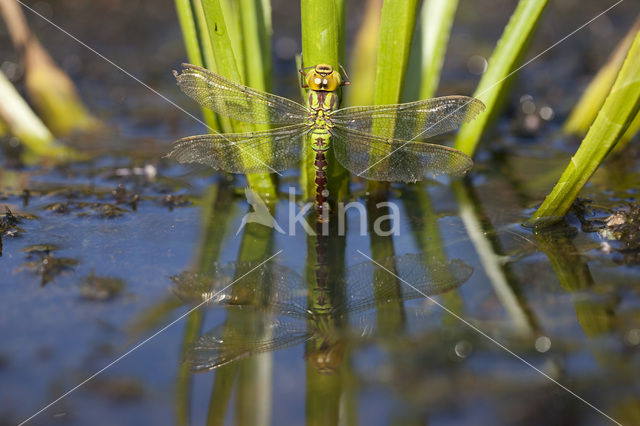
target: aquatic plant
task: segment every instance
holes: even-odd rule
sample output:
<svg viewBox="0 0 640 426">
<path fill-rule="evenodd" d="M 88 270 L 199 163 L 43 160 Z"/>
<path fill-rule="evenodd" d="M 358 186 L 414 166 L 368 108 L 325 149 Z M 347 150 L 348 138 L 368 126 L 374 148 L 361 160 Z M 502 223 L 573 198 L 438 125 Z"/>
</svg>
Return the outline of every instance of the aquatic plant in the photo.
<svg viewBox="0 0 640 426">
<path fill-rule="evenodd" d="M 491 121 L 497 114 L 501 105 L 501 100 L 508 92 L 514 71 L 520 66 L 521 60 L 543 12 L 547 4 L 547 0 L 520 0 L 492 54 L 489 60 L 487 69 L 484 73 L 473 96 L 487 104 L 487 111 L 476 120 L 462 126 L 457 136 L 454 147 L 473 157 L 481 137 Z"/>
<path fill-rule="evenodd" d="M 36 154 L 46 156 L 55 156 L 63 154 L 64 150 L 51 132 L 34 112 L 3 73 L 0 71 L 0 127 L 4 127 L 6 134 L 13 135 L 29 149 Z"/>
<path fill-rule="evenodd" d="M 623 64 L 610 92 L 578 150 L 573 157 L 557 183 L 530 220 L 532 224 L 540 225 L 558 221 L 561 217 L 565 215 L 583 187 L 607 155 L 623 137 L 640 110 L 640 32 L 637 32 Z"/>
<path fill-rule="evenodd" d="M 59 136 L 65 135 L 73 131 L 85 131 L 95 129 L 100 123 L 88 110 L 82 102 L 70 77 L 59 68 L 29 28 L 18 2 L 10 0 L 0 0 L 0 11 L 7 25 L 8 31 L 16 51 L 20 54 L 20 58 L 25 70 L 25 86 L 28 96 L 39 115 L 53 133 Z"/>
<path fill-rule="evenodd" d="M 640 16 L 623 39 L 619 43 L 605 64 L 599 71 L 590 83 L 567 119 L 563 127 L 563 131 L 569 134 L 573 134 L 583 137 L 587 132 L 595 119 L 612 87 L 627 55 L 635 36 L 640 29 Z M 640 114 L 634 120 L 615 148 L 616 152 L 624 147 L 637 132 L 640 128 Z"/>
<path fill-rule="evenodd" d="M 269 86 L 271 62 L 269 45 L 271 31 L 269 2 L 251 0 L 232 2 L 225 0 L 176 0 L 176 6 L 190 63 L 203 66 L 223 76 L 265 92 Z M 205 113 L 205 118 L 211 132 L 239 133 L 263 129 L 267 127 L 235 121 L 220 116 L 214 117 L 213 113 Z M 277 193 L 273 176 L 266 174 L 247 174 L 247 181 L 254 191 L 267 200 L 273 199 Z M 247 151 L 244 155 L 260 158 L 268 153 Z"/>
</svg>

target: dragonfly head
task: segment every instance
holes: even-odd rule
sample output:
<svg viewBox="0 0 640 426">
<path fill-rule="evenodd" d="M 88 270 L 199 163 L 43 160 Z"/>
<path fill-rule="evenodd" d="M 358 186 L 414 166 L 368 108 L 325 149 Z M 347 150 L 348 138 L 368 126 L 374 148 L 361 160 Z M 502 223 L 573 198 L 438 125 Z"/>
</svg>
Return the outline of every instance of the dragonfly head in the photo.
<svg viewBox="0 0 640 426">
<path fill-rule="evenodd" d="M 339 72 L 335 71 L 331 65 L 325 64 L 319 64 L 315 66 L 313 70 L 307 73 L 306 78 L 306 82 L 310 89 L 316 91 L 336 91 L 340 86 L 342 82 L 342 79 Z"/>
<path fill-rule="evenodd" d="M 321 375 L 330 375 L 336 373 L 342 363 L 344 351 L 344 343 L 338 342 L 323 342 L 321 346 L 313 349 L 305 354 L 305 357 Z"/>
</svg>

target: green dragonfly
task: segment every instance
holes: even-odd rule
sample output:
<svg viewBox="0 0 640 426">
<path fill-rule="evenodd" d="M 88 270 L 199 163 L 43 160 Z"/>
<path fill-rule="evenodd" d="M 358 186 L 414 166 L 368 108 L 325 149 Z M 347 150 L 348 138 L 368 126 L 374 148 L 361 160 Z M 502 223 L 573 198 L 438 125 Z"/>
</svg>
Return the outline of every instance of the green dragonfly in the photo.
<svg viewBox="0 0 640 426">
<path fill-rule="evenodd" d="M 219 305 L 234 309 L 242 309 L 244 315 L 251 321 L 238 323 L 228 322 L 220 325 L 195 340 L 186 355 L 186 361 L 194 371 L 207 371 L 252 355 L 286 348 L 303 342 L 307 343 L 306 357 L 321 373 L 331 373 L 339 366 L 342 351 L 348 340 L 379 333 L 377 313 L 382 309 L 409 300 L 442 294 L 459 287 L 469 279 L 474 269 L 458 258 L 446 263 L 432 258 L 427 269 L 422 253 L 383 258 L 378 263 L 364 262 L 348 268 L 347 277 L 330 284 L 319 278 L 310 286 L 295 272 L 278 264 L 233 263 L 217 267 L 212 277 L 188 272 L 172 277 L 174 293 L 185 302 Z M 386 280 L 393 277 L 387 270 L 393 270 L 411 286 Z M 329 284 L 344 291 L 345 298 L 334 297 Z M 239 271 L 249 271 L 236 281 Z M 265 333 L 255 333 L 255 329 L 264 329 Z M 325 278 L 329 274 L 319 274 Z"/>
<path fill-rule="evenodd" d="M 427 174 L 436 175 L 443 174 L 462 175 L 472 167 L 473 161 L 465 154 L 453 148 L 419 141 L 456 129 L 463 123 L 471 120 L 484 110 L 484 104 L 475 98 L 460 96 L 450 96 L 392 105 L 358 106 L 339 109 L 338 89 L 351 83 L 330 65 L 322 64 L 300 70 L 303 87 L 309 89 L 305 106 L 285 98 L 253 89 L 192 64 L 183 64 L 181 75 L 174 71 L 178 84 L 185 93 L 206 108 L 229 118 L 249 123 L 272 125 L 273 129 L 245 133 L 211 134 L 186 137 L 175 142 L 167 156 L 183 163 L 199 163 L 231 173 L 267 173 L 295 167 L 300 160 L 304 143 L 315 152 L 316 204 L 322 207 L 326 201 L 327 167 L 326 153 L 331 148 L 338 162 L 352 173 L 370 180 L 415 182 L 424 178 Z M 375 136 L 379 129 L 393 131 L 394 137 Z"/>
</svg>

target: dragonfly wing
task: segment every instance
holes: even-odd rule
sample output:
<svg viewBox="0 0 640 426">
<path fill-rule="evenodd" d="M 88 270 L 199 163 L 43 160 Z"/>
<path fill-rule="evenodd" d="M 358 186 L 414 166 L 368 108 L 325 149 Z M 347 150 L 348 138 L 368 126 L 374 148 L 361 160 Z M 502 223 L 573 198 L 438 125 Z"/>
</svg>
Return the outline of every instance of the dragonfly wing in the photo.
<svg viewBox="0 0 640 426">
<path fill-rule="evenodd" d="M 288 99 L 256 90 L 233 81 L 200 67 L 189 64 L 182 64 L 182 74 L 174 73 L 178 83 L 183 92 L 203 106 L 222 115 L 245 122 L 261 124 L 290 125 L 300 123 L 308 117 L 308 110 L 301 105 Z"/>
<path fill-rule="evenodd" d="M 347 293 L 348 297 L 344 310 L 350 314 L 367 311 L 375 307 L 383 307 L 379 304 L 401 303 L 407 300 L 430 297 L 444 293 L 460 286 L 469 279 L 473 271 L 472 267 L 459 259 L 455 259 L 448 263 L 443 262 L 434 257 L 428 259 L 419 254 L 407 254 L 402 256 L 390 257 L 374 262 L 364 262 L 349 268 L 347 284 Z"/>
<path fill-rule="evenodd" d="M 416 141 L 407 141 L 380 137 L 336 125 L 331 131 L 334 137 L 333 144 L 335 155 L 339 162 L 352 173 L 370 180 L 385 181 L 396 181 L 413 182 L 424 179 L 427 174 L 434 175 L 447 174 L 459 176 L 465 174 L 473 165 L 472 159 L 460 151 L 445 146 Z"/>
<path fill-rule="evenodd" d="M 450 131 L 457 129 L 460 125 L 473 119 L 486 108 L 480 100 L 471 97 L 461 96 L 448 96 L 395 105 L 358 106 L 341 109 L 331 114 L 333 122 L 346 128 L 366 133 L 372 133 L 374 128 L 387 129 L 394 129 L 394 137 L 403 140 L 423 140 Z"/>
<path fill-rule="evenodd" d="M 269 173 L 282 170 L 296 166 L 300 159 L 303 137 L 308 127 L 302 124 L 269 130 L 244 133 L 198 135 L 183 138 L 173 143 L 170 151 L 166 156 L 182 163 L 197 163 L 206 165 L 214 169 L 234 173 Z"/>
<path fill-rule="evenodd" d="M 273 351 L 301 343 L 309 338 L 304 321 L 294 322 L 279 318 L 259 316 L 263 332 L 259 334 L 250 333 L 245 326 L 232 327 L 229 322 L 219 325 L 212 330 L 196 339 L 187 352 L 185 358 L 191 369 L 198 371 L 207 371 L 252 355 Z"/>
<path fill-rule="evenodd" d="M 298 274 L 290 269 L 278 264 L 258 262 L 234 262 L 221 265 L 216 264 L 214 274 L 202 274 L 187 272 L 171 277 L 174 293 L 183 301 L 191 303 L 206 302 L 210 305 L 219 305 L 259 310 L 266 315 L 284 315 L 300 318 L 307 318 L 306 305 L 308 291 L 306 285 Z"/>
</svg>

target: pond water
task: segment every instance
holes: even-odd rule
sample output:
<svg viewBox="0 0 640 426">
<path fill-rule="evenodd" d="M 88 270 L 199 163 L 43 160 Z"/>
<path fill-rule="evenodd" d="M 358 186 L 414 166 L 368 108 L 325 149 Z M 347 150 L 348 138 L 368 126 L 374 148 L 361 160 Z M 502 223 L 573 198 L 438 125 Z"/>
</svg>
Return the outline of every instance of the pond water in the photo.
<svg viewBox="0 0 640 426">
<path fill-rule="evenodd" d="M 73 75 L 88 106 L 112 128 L 95 139 L 72 142 L 94 155 L 89 160 L 62 166 L 18 165 L 8 148 L 0 158 L 0 212 L 3 216 L 0 273 L 0 424 L 15 424 L 32 417 L 30 424 L 536 424 L 640 424 L 640 241 L 638 203 L 640 180 L 638 148 L 632 145 L 626 156 L 609 160 L 591 180 L 565 222 L 543 232 L 522 226 L 551 188 L 578 144 L 558 135 L 559 127 L 582 90 L 637 14 L 637 5 L 622 5 L 523 70 L 515 82 L 504 117 L 484 141 L 471 174 L 461 182 L 442 179 L 411 185 L 392 185 L 386 210 L 367 197 L 365 181 L 353 179 L 343 234 L 334 220 L 328 236 L 309 236 L 301 222 L 288 224 L 303 202 L 297 189 L 291 204 L 288 190 L 297 185 L 297 172 L 289 171 L 279 180 L 280 195 L 272 217 L 284 232 L 245 220 L 249 211 L 244 178 L 191 170 L 162 158 L 172 140 L 202 131 L 194 121 L 33 15 L 28 19 L 55 59 Z M 197 107 L 177 91 L 170 72 L 183 60 L 182 41 L 171 3 L 91 1 L 39 2 L 40 11 L 129 71 L 197 114 Z M 500 1 L 461 2 L 440 94 L 470 94 L 478 78 L 466 68 L 469 57 L 488 55 L 512 8 L 488 15 Z M 297 100 L 296 74 L 289 48 L 299 35 L 297 2 L 274 1 L 275 74 L 274 92 Z M 531 47 L 532 57 L 597 14 L 603 8 L 600 0 L 551 6 Z M 3 27 L 0 36 L 3 48 L 9 44 Z M 388 234 L 371 232 L 377 222 Z M 17 62 L 9 53 L 2 61 Z"/>
</svg>

